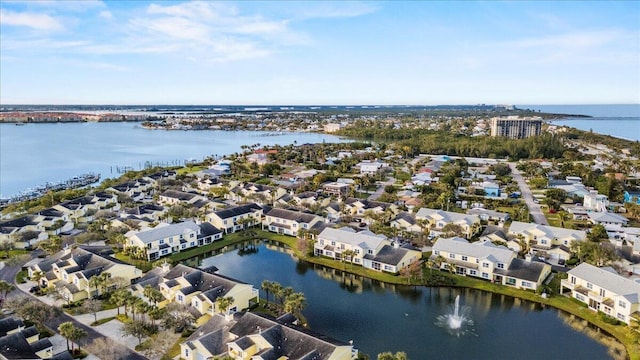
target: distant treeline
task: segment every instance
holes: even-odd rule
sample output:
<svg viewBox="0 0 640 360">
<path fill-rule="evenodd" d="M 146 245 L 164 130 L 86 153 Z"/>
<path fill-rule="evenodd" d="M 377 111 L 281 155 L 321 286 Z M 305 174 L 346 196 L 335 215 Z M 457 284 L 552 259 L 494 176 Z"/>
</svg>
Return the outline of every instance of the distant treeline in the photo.
<svg viewBox="0 0 640 360">
<path fill-rule="evenodd" d="M 513 160 L 543 158 L 562 158 L 565 151 L 569 150 L 563 143 L 563 137 L 548 134 L 519 140 L 485 136 L 471 137 L 465 135 L 424 129 L 398 129 L 363 127 L 354 127 L 341 130 L 340 135 L 361 139 L 384 142 L 394 142 L 396 147 L 400 148 L 407 147 L 405 152 L 412 154 L 422 153 L 435 154 L 446 154 L 454 156 L 500 158 L 508 158 Z"/>
</svg>

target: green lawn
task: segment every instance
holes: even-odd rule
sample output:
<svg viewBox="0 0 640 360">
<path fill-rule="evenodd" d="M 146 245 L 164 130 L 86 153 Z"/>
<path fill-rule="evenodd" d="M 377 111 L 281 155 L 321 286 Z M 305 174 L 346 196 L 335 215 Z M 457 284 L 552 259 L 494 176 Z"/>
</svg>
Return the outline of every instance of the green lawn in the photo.
<svg viewBox="0 0 640 360">
<path fill-rule="evenodd" d="M 574 300 L 564 296 L 555 295 L 545 299 L 533 292 L 518 289 L 468 277 L 454 275 L 444 272 L 438 272 L 439 275 L 452 278 L 455 283 L 450 287 L 459 287 L 476 289 L 523 299 L 554 307 L 583 319 L 608 332 L 624 345 L 631 360 L 640 360 L 640 332 L 625 325 L 612 325 L 607 323 L 596 313 L 579 304 Z M 223 240 L 204 246 L 175 254 L 168 258 L 174 263 L 239 242 L 254 239 L 266 239 L 280 242 L 290 247 L 294 253 L 295 257 L 306 261 L 392 284 L 409 284 L 406 277 L 365 269 L 360 266 L 322 257 L 308 256 L 297 249 L 297 238 L 288 236 L 275 234 L 263 230 L 253 229 L 254 234 L 242 232 L 226 235 Z M 175 356 L 179 354 L 179 343 L 175 344 L 166 356 Z M 424 281 L 414 280 L 410 285 L 424 285 Z M 550 286 L 555 289 L 559 286 L 552 281 Z"/>
</svg>

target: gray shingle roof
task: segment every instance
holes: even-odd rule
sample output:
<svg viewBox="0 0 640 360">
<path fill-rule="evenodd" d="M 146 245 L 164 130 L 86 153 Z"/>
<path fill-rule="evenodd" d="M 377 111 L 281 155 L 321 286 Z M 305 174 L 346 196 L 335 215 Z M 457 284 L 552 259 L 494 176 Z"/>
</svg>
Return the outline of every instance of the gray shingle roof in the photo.
<svg viewBox="0 0 640 360">
<path fill-rule="evenodd" d="M 334 241 L 344 243 L 353 246 L 358 246 L 364 249 L 377 249 L 382 242 L 386 241 L 386 238 L 362 233 L 355 233 L 338 229 L 330 228 L 326 228 L 317 236 L 321 239 L 328 241 Z"/>
<path fill-rule="evenodd" d="M 570 274 L 587 281 L 612 292 L 625 297 L 630 301 L 638 302 L 638 298 L 640 298 L 640 284 L 619 275 L 612 268 L 600 268 L 586 263 L 582 263 L 568 272 Z"/>
<path fill-rule="evenodd" d="M 479 259 L 490 258 L 495 261 L 503 263 L 507 265 L 511 262 L 511 259 L 515 257 L 515 253 L 511 250 L 505 247 L 495 245 L 488 241 L 481 241 L 473 243 L 470 243 L 465 239 L 457 237 L 451 238 L 441 238 L 437 240 L 433 247 L 433 251 L 441 251 L 474 257 Z"/>
<path fill-rule="evenodd" d="M 245 205 L 237 206 L 214 212 L 218 217 L 222 219 L 226 219 L 254 212 L 255 211 L 263 209 L 258 205 L 254 203 L 250 203 Z"/>
<path fill-rule="evenodd" d="M 139 232 L 135 234 L 143 243 L 150 243 L 157 240 L 167 238 L 173 236 L 177 236 L 192 231 L 198 232 L 200 228 L 195 222 L 191 221 L 185 221 L 185 222 L 167 225 L 168 226 L 159 226 L 155 228 Z"/>
</svg>

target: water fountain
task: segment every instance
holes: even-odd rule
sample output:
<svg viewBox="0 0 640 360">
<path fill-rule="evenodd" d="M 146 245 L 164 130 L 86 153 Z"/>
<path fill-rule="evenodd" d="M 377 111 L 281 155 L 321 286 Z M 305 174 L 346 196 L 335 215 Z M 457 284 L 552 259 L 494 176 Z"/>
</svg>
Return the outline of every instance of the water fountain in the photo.
<svg viewBox="0 0 640 360">
<path fill-rule="evenodd" d="M 473 325 L 473 321 L 467 317 L 468 309 L 467 307 L 460 308 L 460 296 L 457 295 L 452 309 L 452 313 L 448 314 L 440 315 L 437 318 L 436 325 L 445 329 L 452 335 L 460 336 L 472 331 L 471 326 Z"/>
</svg>

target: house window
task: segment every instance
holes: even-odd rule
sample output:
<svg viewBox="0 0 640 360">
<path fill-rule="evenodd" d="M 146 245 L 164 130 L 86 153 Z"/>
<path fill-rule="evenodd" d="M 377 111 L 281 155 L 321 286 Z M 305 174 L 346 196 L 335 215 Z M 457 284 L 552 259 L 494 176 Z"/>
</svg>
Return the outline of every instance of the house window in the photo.
<svg viewBox="0 0 640 360">
<path fill-rule="evenodd" d="M 183 296 L 180 294 L 177 295 L 177 300 L 180 302 L 184 301 L 183 300 Z"/>
<path fill-rule="evenodd" d="M 547 240 L 543 239 L 539 242 L 543 245 L 546 245 L 547 244 Z"/>
<path fill-rule="evenodd" d="M 161 253 L 162 255 L 166 255 L 168 253 L 168 249 L 163 249 Z"/>
<path fill-rule="evenodd" d="M 510 285 L 515 286 L 516 284 L 516 279 L 512 278 L 507 278 L 506 283 L 508 285 Z"/>
<path fill-rule="evenodd" d="M 344 250 L 345 249 L 345 245 L 343 244 L 341 244 L 340 247 L 341 250 Z"/>
<path fill-rule="evenodd" d="M 336 245 L 335 241 L 332 241 L 331 244 L 333 246 L 335 246 Z"/>
<path fill-rule="evenodd" d="M 195 242 L 191 242 L 190 245 L 191 247 L 195 246 Z"/>
<path fill-rule="evenodd" d="M 320 245 L 324 245 L 324 240 L 322 239 L 320 239 L 319 242 Z"/>
<path fill-rule="evenodd" d="M 455 259 L 456 258 L 455 254 L 451 253 L 449 255 L 450 258 Z"/>
<path fill-rule="evenodd" d="M 572 283 L 570 284 L 576 284 L 576 280 L 575 276 L 571 276 L 570 282 Z"/>
<path fill-rule="evenodd" d="M 190 236 L 190 238 L 193 238 L 195 234 L 193 233 L 191 233 Z"/>
<path fill-rule="evenodd" d="M 183 249 L 187 248 L 186 247 L 186 244 L 182 244 L 181 247 Z"/>
<path fill-rule="evenodd" d="M 360 253 L 359 249 L 355 249 L 354 252 L 355 255 L 358 255 Z"/>
<path fill-rule="evenodd" d="M 360 258 L 356 258 L 353 260 L 357 263 L 360 263 Z"/>
<path fill-rule="evenodd" d="M 227 220 L 224 220 L 223 224 L 224 222 L 224 225 L 227 225 Z"/>
<path fill-rule="evenodd" d="M 308 228 L 308 224 L 304 223 L 306 224 L 303 224 L 303 228 L 306 228 L 304 229 Z"/>
<path fill-rule="evenodd" d="M 605 293 L 606 293 L 604 289 L 601 288 L 600 291 L 600 295 L 601 297 L 605 297 Z"/>
<path fill-rule="evenodd" d="M 471 268 L 468 272 L 470 276 L 471 275 L 475 276 L 477 275 L 477 271 L 472 269 Z"/>
<path fill-rule="evenodd" d="M 437 250 L 435 250 L 434 253 L 434 255 L 439 255 L 439 251 Z"/>
<path fill-rule="evenodd" d="M 164 239 L 160 239 L 159 242 L 160 245 L 164 244 Z"/>
<path fill-rule="evenodd" d="M 619 300 L 618 305 L 621 308 L 626 308 L 626 303 L 621 300 Z"/>
<path fill-rule="evenodd" d="M 483 278 L 487 279 L 489 278 L 489 274 L 485 272 L 483 272 L 482 275 Z"/>
<path fill-rule="evenodd" d="M 564 240 L 563 243 L 565 246 L 568 246 L 569 244 L 568 240 Z"/>
<path fill-rule="evenodd" d="M 489 268 L 489 263 L 483 262 L 482 264 L 483 268 Z"/>
<path fill-rule="evenodd" d="M 504 269 L 504 264 L 502 263 L 498 263 L 497 266 L 499 269 Z"/>
<path fill-rule="evenodd" d="M 530 287 L 528 288 L 532 287 L 532 284 L 530 282 L 522 281 L 522 286 L 525 287 Z"/>
<path fill-rule="evenodd" d="M 468 257 L 463 255 L 462 258 L 463 261 L 468 261 Z"/>
<path fill-rule="evenodd" d="M 384 270 L 388 271 L 392 271 L 393 269 L 392 267 L 388 265 L 384 265 Z"/>
<path fill-rule="evenodd" d="M 372 249 L 368 249 L 367 253 L 368 251 L 368 254 L 373 255 L 373 250 Z"/>
<path fill-rule="evenodd" d="M 593 284 L 588 282 L 587 283 L 587 288 L 592 290 L 593 288 Z"/>
<path fill-rule="evenodd" d="M 625 321 L 625 316 L 621 313 L 617 313 L 617 318 L 623 321 Z"/>
</svg>

